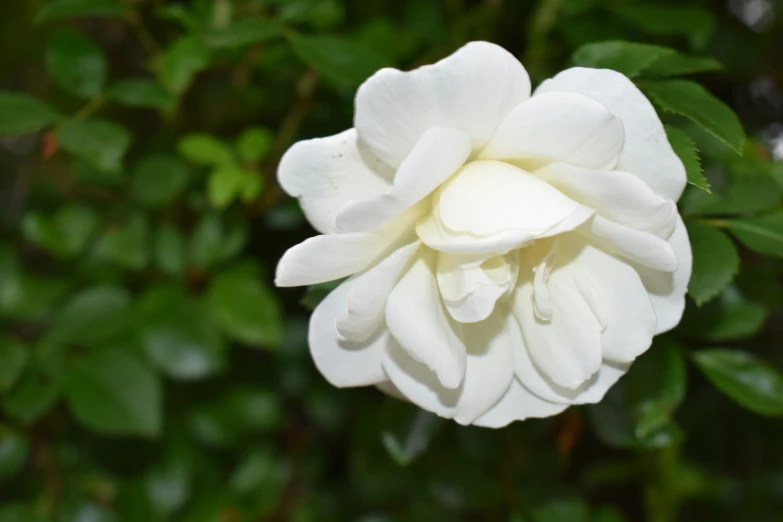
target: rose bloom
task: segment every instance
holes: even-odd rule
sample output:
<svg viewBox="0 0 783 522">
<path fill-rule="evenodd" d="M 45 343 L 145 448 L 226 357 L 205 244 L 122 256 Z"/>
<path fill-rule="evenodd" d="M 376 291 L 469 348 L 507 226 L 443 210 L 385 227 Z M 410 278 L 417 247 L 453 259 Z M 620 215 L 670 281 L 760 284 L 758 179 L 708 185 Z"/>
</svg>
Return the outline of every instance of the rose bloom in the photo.
<svg viewBox="0 0 783 522">
<path fill-rule="evenodd" d="M 675 203 L 686 185 L 686 174 L 652 105 L 626 76 L 610 70 L 571 68 L 542 83 L 533 94 L 525 68 L 507 51 L 491 43 L 473 42 L 437 63 L 408 72 L 384 68 L 368 79 L 356 93 L 354 127 L 334 136 L 297 142 L 284 155 L 277 174 L 284 191 L 298 198 L 308 220 L 321 234 L 287 250 L 277 268 L 277 286 L 309 285 L 348 277 L 317 306 L 309 325 L 309 346 L 316 365 L 328 381 L 339 387 L 372 385 L 458 423 L 500 428 L 513 420 L 555 415 L 571 405 L 598 402 L 638 356 L 650 348 L 653 336 L 673 328 L 681 318 L 691 267 L 691 248 Z"/>
</svg>

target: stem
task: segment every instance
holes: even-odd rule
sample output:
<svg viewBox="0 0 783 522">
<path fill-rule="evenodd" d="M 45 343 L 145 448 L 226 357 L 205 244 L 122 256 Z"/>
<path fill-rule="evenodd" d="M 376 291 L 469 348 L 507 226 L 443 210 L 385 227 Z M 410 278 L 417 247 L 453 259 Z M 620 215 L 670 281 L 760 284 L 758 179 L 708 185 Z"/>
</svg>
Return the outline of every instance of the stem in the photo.
<svg viewBox="0 0 783 522">
<path fill-rule="evenodd" d="M 102 108 L 106 101 L 104 97 L 99 97 L 94 99 L 89 102 L 73 115 L 73 120 L 81 120 L 86 118 L 90 116 Z"/>
<path fill-rule="evenodd" d="M 153 55 L 160 54 L 161 48 L 145 24 L 142 17 L 138 11 L 132 11 L 127 15 L 127 20 L 140 42 L 147 52 Z"/>
</svg>

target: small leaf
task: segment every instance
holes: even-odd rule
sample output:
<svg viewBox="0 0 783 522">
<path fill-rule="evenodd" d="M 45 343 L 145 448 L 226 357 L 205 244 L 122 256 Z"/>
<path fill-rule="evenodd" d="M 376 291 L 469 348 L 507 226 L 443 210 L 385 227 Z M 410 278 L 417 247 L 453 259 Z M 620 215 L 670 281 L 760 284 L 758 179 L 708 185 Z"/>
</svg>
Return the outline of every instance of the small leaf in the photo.
<svg viewBox="0 0 783 522">
<path fill-rule="evenodd" d="M 207 186 L 207 194 L 212 205 L 218 209 L 223 209 L 230 205 L 243 187 L 245 174 L 243 170 L 237 166 L 233 165 L 218 168 L 212 172 L 209 178 Z"/>
<path fill-rule="evenodd" d="M 67 92 L 83 98 L 90 99 L 97 97 L 102 93 L 106 81 L 107 69 L 106 59 L 101 48 L 81 32 L 69 29 L 64 29 L 56 32 L 51 37 L 46 50 L 46 64 L 48 73 L 59 86 Z"/>
<path fill-rule="evenodd" d="M 358 85 L 378 70 L 388 65 L 387 59 L 360 43 L 345 39 L 335 37 L 294 35 L 289 37 L 294 52 L 301 60 L 321 73 L 339 86 L 349 87 Z"/>
<path fill-rule="evenodd" d="M 265 514 L 274 508 L 290 475 L 290 467 L 286 458 L 278 452 L 267 446 L 251 450 L 232 473 L 229 483 L 231 489 L 237 494 L 242 496 L 252 503 L 254 513 Z"/>
<path fill-rule="evenodd" d="M 96 247 L 96 254 L 106 260 L 128 270 L 140 270 L 146 267 L 149 260 L 150 249 L 149 240 L 149 222 L 143 214 L 134 214 L 123 224 L 111 230 L 105 234 Z"/>
<path fill-rule="evenodd" d="M 100 349 L 72 363 L 66 372 L 65 389 L 67 402 L 74 416 L 88 428 L 105 434 L 155 436 L 160 432 L 162 417 L 162 392 L 160 383 L 151 369 L 133 356 L 119 349 Z"/>
<path fill-rule="evenodd" d="M 187 90 L 196 75 L 208 67 L 211 56 L 209 49 L 201 40 L 194 36 L 186 36 L 176 41 L 161 55 L 158 66 L 159 80 L 171 92 L 175 94 L 181 94 Z"/>
<path fill-rule="evenodd" d="M 186 270 L 187 262 L 185 251 L 185 241 L 183 236 L 179 229 L 169 224 L 163 224 L 157 230 L 155 236 L 153 250 L 153 256 L 156 264 L 161 271 L 174 276 L 180 275 Z"/>
<path fill-rule="evenodd" d="M 213 280 L 208 291 L 208 298 L 214 314 L 226 332 L 235 339 L 252 346 L 274 347 L 278 345 L 282 338 L 282 315 L 276 295 L 270 290 L 253 274 L 246 271 L 234 270 L 217 275 Z"/>
<path fill-rule="evenodd" d="M 112 122 L 100 119 L 68 120 L 57 127 L 57 138 L 63 150 L 67 151 L 98 169 L 112 173 L 121 171 L 123 159 L 130 145 L 132 137 L 125 128 Z"/>
<path fill-rule="evenodd" d="M 443 423 L 436 415 L 409 404 L 395 400 L 387 400 L 384 404 L 381 416 L 381 440 L 387 452 L 399 466 L 407 466 L 427 450 L 434 436 Z"/>
<path fill-rule="evenodd" d="M 205 34 L 205 42 L 211 47 L 221 49 L 235 49 L 267 41 L 282 35 L 282 27 L 274 21 L 258 18 L 248 18 L 239 20 L 226 27 L 212 29 Z"/>
<path fill-rule="evenodd" d="M 258 163 L 266 157 L 270 151 L 274 140 L 274 134 L 268 129 L 261 127 L 253 127 L 246 130 L 238 139 L 236 145 L 238 153 L 239 159 L 243 162 L 254 164 Z"/>
<path fill-rule="evenodd" d="M 200 379 L 219 372 L 224 368 L 226 346 L 213 317 L 205 305 L 190 298 L 179 287 L 158 287 L 146 293 L 140 303 L 140 324 L 138 328 L 143 349 L 154 365 L 173 378 L 183 380 L 191 380 Z"/>
<path fill-rule="evenodd" d="M 90 345 L 103 342 L 114 338 L 128 327 L 130 322 L 130 296 L 125 289 L 108 286 L 98 286 L 83 291 L 75 295 L 62 307 L 54 321 L 50 335 L 53 340 L 65 343 L 69 342 Z"/>
<path fill-rule="evenodd" d="M 760 216 L 732 219 L 725 221 L 730 231 L 747 247 L 761 254 L 783 257 L 783 212 L 779 212 Z"/>
<path fill-rule="evenodd" d="M 116 102 L 130 107 L 151 108 L 163 110 L 171 110 L 176 104 L 176 97 L 153 80 L 138 78 L 140 79 L 129 79 L 121 80 L 110 87 L 106 93 L 107 98 Z"/>
<path fill-rule="evenodd" d="M 187 160 L 198 165 L 221 166 L 229 167 L 235 165 L 235 159 L 230 147 L 215 137 L 207 134 L 189 134 L 182 139 L 178 145 L 178 152 Z"/>
<path fill-rule="evenodd" d="M 675 152 L 683 163 L 686 171 L 687 182 L 703 190 L 708 193 L 711 193 L 710 186 L 703 174 L 698 148 L 693 140 L 684 132 L 679 129 L 666 125 L 665 128 L 669 142 Z"/>
<path fill-rule="evenodd" d="M 0 91 L 0 136 L 37 132 L 57 122 L 62 117 L 55 109 L 33 97 L 26 94 Z"/>
<path fill-rule="evenodd" d="M 17 381 L 27 364 L 30 357 L 27 349 L 19 342 L 13 339 L 5 337 L 0 337 L 0 393 L 9 390 Z"/>
<path fill-rule="evenodd" d="M 711 57 L 699 56 L 690 56 L 677 53 L 667 55 L 663 56 L 646 67 L 641 73 L 645 76 L 654 76 L 661 77 L 685 75 L 722 70 L 723 66 L 720 62 Z"/>
<path fill-rule="evenodd" d="M 730 186 L 722 188 L 711 196 L 704 197 L 700 194 L 701 198 L 692 195 L 683 203 L 689 214 L 700 215 L 719 215 L 757 213 L 779 208 L 781 197 L 781 191 L 773 180 L 768 177 L 759 175 L 732 177 Z"/>
<path fill-rule="evenodd" d="M 680 328 L 686 335 L 701 339 L 716 341 L 730 341 L 748 338 L 756 334 L 763 326 L 769 314 L 767 307 L 756 299 L 752 299 L 732 283 L 715 299 L 700 308 L 692 307 L 687 307 Z"/>
<path fill-rule="evenodd" d="M 130 191 L 136 201 L 145 206 L 153 208 L 161 207 L 172 202 L 176 197 L 180 195 L 188 183 L 189 173 L 188 165 L 175 156 L 167 154 L 155 154 L 142 158 L 133 170 Z"/>
<path fill-rule="evenodd" d="M 81 253 L 98 228 L 99 219 L 95 211 L 88 207 L 81 205 L 71 204 L 63 207 L 50 217 L 35 213 L 27 214 L 23 220 L 22 229 L 27 240 L 45 249 L 54 256 L 66 258 L 75 256 Z"/>
<path fill-rule="evenodd" d="M 688 285 L 688 292 L 699 306 L 707 302 L 722 292 L 730 283 L 739 270 L 740 262 L 738 252 L 730 238 L 722 230 L 698 221 L 687 221 L 687 228 L 693 254 L 693 263 L 692 276 Z"/>
<path fill-rule="evenodd" d="M 59 398 L 61 392 L 59 383 L 50 376 L 39 370 L 32 371 L 28 370 L 14 388 L 3 397 L 3 409 L 8 416 L 26 424 L 31 424 L 40 418 L 50 410 Z"/>
<path fill-rule="evenodd" d="M 127 7 L 118 0 L 51 0 L 40 8 L 35 18 L 35 24 L 63 18 L 92 16 L 97 17 L 123 17 L 127 12 Z"/>
<path fill-rule="evenodd" d="M 776 416 L 783 416 L 783 375 L 777 370 L 773 368 L 750 353 L 726 348 L 710 348 L 693 353 L 693 359 L 708 379 L 721 391 L 743 407 L 761 415 Z"/>
<path fill-rule="evenodd" d="M 202 269 L 206 269 L 221 258 L 223 228 L 218 216 L 214 214 L 204 214 L 192 234 L 189 245 L 190 257 L 191 262 L 196 266 Z"/>
<path fill-rule="evenodd" d="M 631 78 L 640 74 L 645 68 L 666 56 L 675 54 L 674 50 L 654 45 L 620 41 L 607 41 L 586 44 L 577 49 L 572 56 L 572 60 L 575 65 L 584 67 L 612 69 L 622 73 Z"/>
<path fill-rule="evenodd" d="M 643 82 L 642 87 L 659 107 L 665 111 L 685 116 L 725 143 L 737 153 L 742 155 L 742 150 L 745 139 L 745 134 L 741 124 L 733 110 L 711 94 L 699 84 L 688 80 L 663 80 Z"/>
<path fill-rule="evenodd" d="M 203 443 L 212 446 L 226 446 L 230 445 L 243 434 L 256 433 L 269 431 L 279 427 L 284 417 L 280 399 L 276 393 L 265 389 L 245 387 L 236 387 L 207 405 L 193 411 L 189 419 L 189 424 L 196 438 Z"/>
<path fill-rule="evenodd" d="M 6 479 L 12 478 L 21 470 L 28 458 L 30 451 L 30 446 L 26 439 L 18 432 L 5 429 L 0 426 L 0 482 Z"/>
</svg>

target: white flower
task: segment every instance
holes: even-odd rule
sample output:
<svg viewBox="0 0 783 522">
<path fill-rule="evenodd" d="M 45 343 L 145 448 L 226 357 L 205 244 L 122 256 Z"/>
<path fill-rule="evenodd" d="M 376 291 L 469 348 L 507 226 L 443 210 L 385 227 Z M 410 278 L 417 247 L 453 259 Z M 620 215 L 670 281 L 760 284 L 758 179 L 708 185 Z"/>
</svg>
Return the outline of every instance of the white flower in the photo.
<svg viewBox="0 0 783 522">
<path fill-rule="evenodd" d="M 502 47 L 475 41 L 438 63 L 407 72 L 384 68 L 359 87 L 355 103 L 355 127 L 337 135 L 295 143 L 280 162 L 279 181 L 286 192 L 298 198 L 309 221 L 322 233 L 288 250 L 277 266 L 278 286 L 308 285 L 350 276 L 317 307 L 310 322 L 309 345 L 317 367 L 330 383 L 340 387 L 373 385 L 459 423 L 499 428 L 514 420 L 554 415 L 573 404 L 596 403 L 650 344 L 654 335 L 673 328 L 681 318 L 691 267 L 691 249 L 675 204 L 686 184 L 685 169 L 671 147 L 653 107 L 628 78 L 611 70 L 571 68 L 544 82 L 531 97 L 529 77 L 521 64 Z"/>
</svg>

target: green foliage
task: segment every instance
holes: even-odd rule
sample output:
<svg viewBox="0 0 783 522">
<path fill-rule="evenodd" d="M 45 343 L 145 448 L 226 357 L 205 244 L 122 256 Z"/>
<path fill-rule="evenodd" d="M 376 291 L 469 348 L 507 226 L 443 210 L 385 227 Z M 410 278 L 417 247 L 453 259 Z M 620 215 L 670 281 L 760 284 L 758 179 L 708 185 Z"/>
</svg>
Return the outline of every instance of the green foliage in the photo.
<svg viewBox="0 0 783 522">
<path fill-rule="evenodd" d="M 783 171 L 773 158 L 776 135 L 774 73 L 780 40 L 779 16 L 744 29 L 745 16 L 710 2 L 568 0 L 527 2 L 408 0 L 349 2 L 345 0 L 48 0 L 8 2 L 0 21 L 6 52 L 0 59 L 0 396 L 0 522 L 78 522 L 423 521 L 598 522 L 701 520 L 767 522 L 780 511 L 779 478 L 783 470 L 777 424 L 765 417 L 782 415 L 780 340 Z M 272 288 L 275 263 L 286 249 L 313 233 L 295 199 L 285 197 L 275 179 L 280 158 L 293 141 L 338 133 L 352 125 L 355 87 L 383 66 L 409 69 L 433 63 L 472 39 L 499 42 L 522 61 L 535 84 L 571 65 L 613 69 L 629 76 L 657 107 L 671 145 L 685 166 L 689 184 L 678 204 L 693 247 L 693 269 L 683 321 L 657 339 L 598 404 L 574 406 L 552 419 L 531 419 L 497 430 L 461 426 L 373 389 L 335 389 L 320 376 L 308 352 L 308 316 L 340 280 L 302 290 Z M 665 291 L 670 279 L 643 273 L 652 294 Z"/>
</svg>

